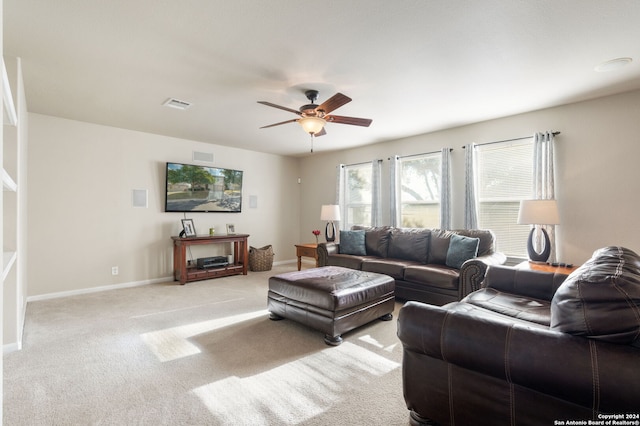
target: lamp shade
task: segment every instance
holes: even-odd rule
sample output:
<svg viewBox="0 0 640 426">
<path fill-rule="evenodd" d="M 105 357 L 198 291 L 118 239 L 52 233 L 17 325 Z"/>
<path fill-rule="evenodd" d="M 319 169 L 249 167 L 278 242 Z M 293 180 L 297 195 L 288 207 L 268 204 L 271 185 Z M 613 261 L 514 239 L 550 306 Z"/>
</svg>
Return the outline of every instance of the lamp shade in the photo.
<svg viewBox="0 0 640 426">
<path fill-rule="evenodd" d="M 303 117 L 299 119 L 298 118 L 298 122 L 302 127 L 304 131 L 310 134 L 315 134 L 321 131 L 326 123 L 324 119 L 317 117 Z"/>
<path fill-rule="evenodd" d="M 322 205 L 321 210 L 320 220 L 333 221 L 341 221 L 339 205 Z"/>
<path fill-rule="evenodd" d="M 545 200 L 521 200 L 520 205 L 517 223 L 525 225 L 527 224 L 542 225 L 554 225 L 560 223 L 558 210 L 556 200 L 550 199 Z"/>
</svg>

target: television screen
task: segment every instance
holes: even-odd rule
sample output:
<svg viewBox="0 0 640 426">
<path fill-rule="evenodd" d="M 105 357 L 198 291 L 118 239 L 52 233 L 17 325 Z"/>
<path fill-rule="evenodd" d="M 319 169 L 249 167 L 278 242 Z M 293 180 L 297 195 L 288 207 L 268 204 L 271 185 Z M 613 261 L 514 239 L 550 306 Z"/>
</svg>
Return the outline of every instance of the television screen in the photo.
<svg viewBox="0 0 640 426">
<path fill-rule="evenodd" d="M 165 212 L 241 212 L 242 198 L 242 187 L 243 171 L 236 170 L 168 162 L 166 166 L 166 193 Z"/>
</svg>

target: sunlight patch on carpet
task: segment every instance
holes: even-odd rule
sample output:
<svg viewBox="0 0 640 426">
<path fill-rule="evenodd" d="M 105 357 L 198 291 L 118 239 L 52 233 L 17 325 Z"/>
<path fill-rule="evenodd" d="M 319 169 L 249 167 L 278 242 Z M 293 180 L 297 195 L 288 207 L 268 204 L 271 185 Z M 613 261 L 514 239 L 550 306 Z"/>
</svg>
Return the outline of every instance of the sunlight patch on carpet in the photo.
<svg viewBox="0 0 640 426">
<path fill-rule="evenodd" d="M 199 348 L 188 340 L 189 338 L 218 329 L 263 316 L 266 316 L 268 312 L 264 310 L 216 319 L 161 330 L 140 334 L 142 340 L 156 356 L 162 362 L 172 361 L 181 358 L 197 354 L 201 352 Z"/>
<path fill-rule="evenodd" d="M 384 350 L 388 352 L 393 352 L 393 350 L 397 345 L 397 343 L 395 343 L 386 347 L 376 339 L 374 338 L 370 335 L 366 335 L 359 338 L 361 341 L 371 345 L 377 348 L 383 349 Z"/>
<path fill-rule="evenodd" d="M 240 418 L 243 424 L 259 425 L 268 424 L 268 419 L 278 418 L 280 424 L 294 425 L 310 419 L 327 410 L 353 389 L 357 389 L 370 382 L 372 378 L 386 374 L 400 366 L 400 365 L 364 348 L 345 341 L 341 346 L 329 348 L 262 373 L 242 378 L 234 376 L 193 389 L 193 393 L 197 395 L 221 424 L 237 424 Z"/>
</svg>

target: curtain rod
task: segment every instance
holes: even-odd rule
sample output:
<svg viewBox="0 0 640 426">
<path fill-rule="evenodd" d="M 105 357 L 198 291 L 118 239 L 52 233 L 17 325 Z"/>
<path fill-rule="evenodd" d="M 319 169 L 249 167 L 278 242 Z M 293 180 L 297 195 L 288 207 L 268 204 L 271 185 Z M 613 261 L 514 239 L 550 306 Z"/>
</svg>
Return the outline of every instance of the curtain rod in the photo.
<svg viewBox="0 0 640 426">
<path fill-rule="evenodd" d="M 357 163 L 347 164 L 341 165 L 341 167 L 355 166 L 360 165 L 369 164 L 373 161 L 383 162 L 383 159 L 376 159 L 378 160 L 374 160 Z"/>
<path fill-rule="evenodd" d="M 515 141 L 529 139 L 529 138 L 533 138 L 533 134 L 532 136 L 522 137 L 504 140 L 488 142 L 484 143 L 476 144 L 476 146 L 481 146 L 500 143 Z M 555 136 L 561 134 L 561 132 L 559 131 L 555 131 L 551 133 Z M 466 145 L 462 147 L 462 148 L 466 148 Z"/>
<path fill-rule="evenodd" d="M 408 158 L 417 156 L 434 154 L 443 152 L 441 151 L 443 150 L 437 150 L 439 151 L 434 151 L 430 152 L 422 153 L 415 154 L 403 156 L 398 156 L 398 158 Z M 453 151 L 453 148 L 449 148 L 449 152 Z M 393 158 L 389 157 L 388 160 L 390 160 Z"/>
</svg>

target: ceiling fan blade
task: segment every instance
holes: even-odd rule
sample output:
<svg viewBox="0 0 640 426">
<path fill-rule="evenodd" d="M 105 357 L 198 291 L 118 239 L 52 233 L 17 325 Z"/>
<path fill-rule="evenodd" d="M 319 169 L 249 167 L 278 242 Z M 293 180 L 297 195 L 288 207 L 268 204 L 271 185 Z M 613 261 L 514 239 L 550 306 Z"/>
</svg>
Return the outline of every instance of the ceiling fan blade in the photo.
<svg viewBox="0 0 640 426">
<path fill-rule="evenodd" d="M 314 137 L 318 137 L 321 136 L 326 135 L 326 131 L 324 127 L 320 131 L 314 134 Z"/>
<path fill-rule="evenodd" d="M 336 93 L 335 95 L 328 99 L 315 109 L 318 110 L 322 110 L 325 114 L 329 114 L 331 112 L 347 103 L 352 101 L 352 99 L 345 95 L 341 93 Z"/>
<path fill-rule="evenodd" d="M 359 126 L 368 127 L 372 123 L 372 119 L 368 119 L 352 117 L 340 116 L 334 115 L 329 116 L 324 118 L 327 122 L 331 122 L 341 124 L 355 125 Z"/>
<path fill-rule="evenodd" d="M 265 101 L 258 101 L 258 103 L 268 106 L 291 112 L 297 115 L 301 115 L 301 112 L 293 109 L 275 104 Z"/>
<path fill-rule="evenodd" d="M 260 127 L 260 129 L 272 127 L 284 124 L 295 122 L 297 122 L 298 119 L 293 119 L 289 120 L 273 124 Z"/>
</svg>

